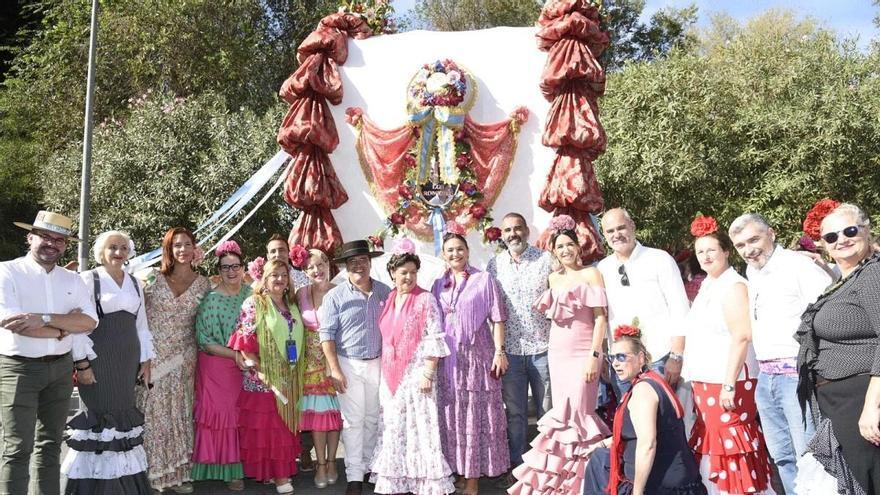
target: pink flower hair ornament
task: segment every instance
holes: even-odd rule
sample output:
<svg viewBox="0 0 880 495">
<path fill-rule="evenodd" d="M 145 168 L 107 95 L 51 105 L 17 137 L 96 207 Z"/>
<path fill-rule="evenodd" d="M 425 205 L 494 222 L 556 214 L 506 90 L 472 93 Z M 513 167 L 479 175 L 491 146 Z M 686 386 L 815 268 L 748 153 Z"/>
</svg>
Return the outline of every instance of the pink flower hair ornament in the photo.
<svg viewBox="0 0 880 495">
<path fill-rule="evenodd" d="M 257 281 L 261 280 L 262 276 L 263 269 L 266 263 L 266 259 L 263 257 L 257 257 L 252 261 L 248 263 L 248 272 L 253 280 Z"/>
<path fill-rule="evenodd" d="M 236 241 L 232 240 L 226 240 L 218 245 L 214 253 L 217 258 L 219 258 L 228 253 L 233 253 L 240 257 L 242 256 L 242 252 L 240 246 Z"/>
<path fill-rule="evenodd" d="M 466 235 L 466 230 L 462 225 L 455 221 L 450 221 L 445 224 L 444 233 L 450 233 L 459 235 L 464 236 Z"/>
<path fill-rule="evenodd" d="M 414 254 L 416 251 L 416 245 L 411 239 L 407 238 L 400 238 L 395 241 L 390 251 L 392 255 Z"/>
<path fill-rule="evenodd" d="M 576 229 L 576 223 L 573 218 L 568 215 L 563 214 L 554 217 L 549 221 L 548 228 L 551 230 L 558 232 L 567 230 L 572 231 Z"/>
<path fill-rule="evenodd" d="M 289 258 L 292 265 L 299 270 L 302 270 L 306 265 L 308 261 L 309 257 L 309 253 L 306 248 L 299 244 L 296 244 L 290 247 L 289 254 Z"/>
</svg>

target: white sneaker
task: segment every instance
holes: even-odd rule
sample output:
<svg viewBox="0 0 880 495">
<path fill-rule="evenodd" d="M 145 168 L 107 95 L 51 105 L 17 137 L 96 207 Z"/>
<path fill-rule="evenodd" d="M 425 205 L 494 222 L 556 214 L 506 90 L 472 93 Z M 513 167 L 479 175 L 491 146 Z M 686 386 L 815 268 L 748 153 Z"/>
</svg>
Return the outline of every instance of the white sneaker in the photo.
<svg viewBox="0 0 880 495">
<path fill-rule="evenodd" d="M 289 482 L 286 483 L 282 485 L 276 485 L 276 492 L 279 494 L 292 494 L 294 493 L 294 489 L 291 483 Z"/>
</svg>

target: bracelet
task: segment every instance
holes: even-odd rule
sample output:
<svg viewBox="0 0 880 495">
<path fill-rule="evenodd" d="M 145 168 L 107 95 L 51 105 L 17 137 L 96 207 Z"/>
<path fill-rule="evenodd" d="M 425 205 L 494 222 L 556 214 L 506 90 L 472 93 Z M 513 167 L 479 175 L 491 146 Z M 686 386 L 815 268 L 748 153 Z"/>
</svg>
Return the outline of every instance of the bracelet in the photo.
<svg viewBox="0 0 880 495">
<path fill-rule="evenodd" d="M 496 350 L 495 355 L 496 356 L 506 356 L 506 353 L 503 347 L 503 345 L 501 349 Z"/>
<path fill-rule="evenodd" d="M 91 367 L 90 362 L 87 366 L 83 367 L 79 367 L 75 366 L 75 370 L 78 371 L 84 371 L 90 369 Z"/>
<path fill-rule="evenodd" d="M 430 369 L 432 368 L 423 368 L 423 377 L 429 380 L 433 380 L 434 377 L 436 373 L 436 369 Z"/>
</svg>

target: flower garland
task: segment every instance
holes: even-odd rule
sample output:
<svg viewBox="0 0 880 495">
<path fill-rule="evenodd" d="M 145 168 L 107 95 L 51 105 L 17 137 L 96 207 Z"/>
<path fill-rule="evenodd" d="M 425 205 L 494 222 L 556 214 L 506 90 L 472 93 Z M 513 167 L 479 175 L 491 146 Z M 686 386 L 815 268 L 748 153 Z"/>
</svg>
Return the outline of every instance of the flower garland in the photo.
<svg viewBox="0 0 880 495">
<path fill-rule="evenodd" d="M 374 35 L 389 34 L 393 34 L 397 32 L 397 28 L 392 17 L 394 10 L 389 1 L 385 0 L 343 0 L 338 7 L 338 13 L 350 13 L 358 15 L 365 20 Z"/>
<path fill-rule="evenodd" d="M 484 195 L 478 186 L 469 144 L 465 133 L 463 129 L 455 134 L 456 165 L 458 169 L 460 182 L 446 211 L 456 214 L 466 211 L 477 221 L 473 228 L 482 233 L 483 244 L 500 246 L 501 229 L 492 226 L 491 209 L 482 202 Z M 382 228 L 368 238 L 374 248 L 382 249 L 386 236 L 395 237 L 399 235 L 409 212 L 420 212 L 426 219 L 431 213 L 423 202 L 416 199 L 420 193 L 417 181 L 417 161 L 416 156 L 418 149 L 415 145 L 408 150 L 404 158 L 406 165 L 405 179 L 397 191 L 399 195 L 395 209 L 387 217 Z"/>
</svg>

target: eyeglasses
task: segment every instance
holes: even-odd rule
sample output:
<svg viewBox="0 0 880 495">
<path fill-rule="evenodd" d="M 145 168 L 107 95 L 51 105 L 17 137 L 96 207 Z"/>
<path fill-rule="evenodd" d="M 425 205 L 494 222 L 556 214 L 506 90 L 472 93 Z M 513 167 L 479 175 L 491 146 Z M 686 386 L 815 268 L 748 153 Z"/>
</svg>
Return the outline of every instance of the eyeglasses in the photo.
<svg viewBox="0 0 880 495">
<path fill-rule="evenodd" d="M 634 355 L 630 353 L 618 353 L 614 354 L 609 354 L 605 356 L 606 361 L 610 364 L 612 364 L 616 361 L 622 363 L 627 361 L 628 357 Z"/>
<path fill-rule="evenodd" d="M 220 265 L 219 267 L 220 271 L 237 271 L 241 269 L 243 265 L 239 264 L 233 264 L 229 265 Z"/>
<path fill-rule="evenodd" d="M 822 239 L 827 243 L 832 244 L 838 241 L 840 232 L 847 238 L 852 238 L 858 235 L 860 227 L 854 225 L 845 228 L 845 229 L 835 232 L 830 232 L 822 235 Z"/>
<path fill-rule="evenodd" d="M 618 269 L 618 272 L 621 276 L 620 282 L 622 286 L 630 286 L 630 281 L 624 265 L 620 265 Z"/>
<path fill-rule="evenodd" d="M 67 238 L 63 237 L 54 237 L 48 234 L 37 232 L 31 232 L 35 235 L 44 241 L 51 244 L 62 245 L 67 243 Z"/>
</svg>

